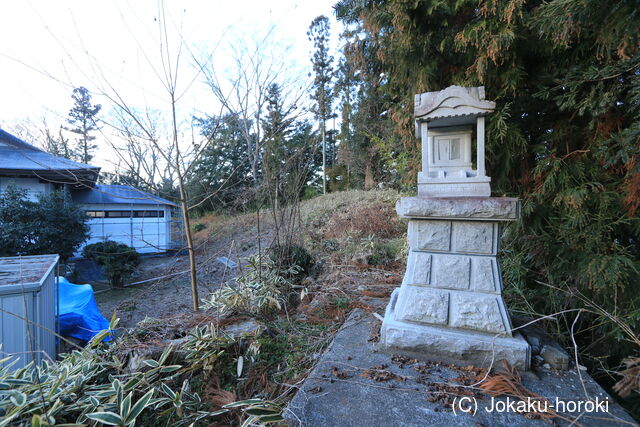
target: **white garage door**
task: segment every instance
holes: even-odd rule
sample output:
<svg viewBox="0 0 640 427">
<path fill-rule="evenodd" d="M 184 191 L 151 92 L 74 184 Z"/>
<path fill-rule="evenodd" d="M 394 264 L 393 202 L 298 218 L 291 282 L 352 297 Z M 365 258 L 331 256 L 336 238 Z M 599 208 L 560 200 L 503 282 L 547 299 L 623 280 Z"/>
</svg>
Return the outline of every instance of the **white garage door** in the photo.
<svg viewBox="0 0 640 427">
<path fill-rule="evenodd" d="M 168 213 L 161 209 L 151 209 L 147 210 L 86 210 L 87 214 L 90 218 L 89 223 L 91 236 L 87 244 L 93 243 L 104 240 L 113 240 L 133 247 L 141 253 L 163 252 L 168 249 L 169 237 L 169 222 Z"/>
</svg>

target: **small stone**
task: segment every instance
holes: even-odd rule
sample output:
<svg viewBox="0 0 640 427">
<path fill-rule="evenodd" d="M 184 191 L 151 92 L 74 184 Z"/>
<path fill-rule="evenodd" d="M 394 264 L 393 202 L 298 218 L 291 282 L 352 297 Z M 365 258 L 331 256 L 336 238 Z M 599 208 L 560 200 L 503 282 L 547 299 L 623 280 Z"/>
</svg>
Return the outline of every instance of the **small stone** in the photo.
<svg viewBox="0 0 640 427">
<path fill-rule="evenodd" d="M 258 329 L 263 327 L 253 319 L 250 319 L 236 324 L 229 325 L 223 328 L 224 333 L 232 337 L 239 337 L 245 334 L 252 334 Z"/>
<path fill-rule="evenodd" d="M 541 366 L 545 369 L 551 369 L 551 365 L 547 363 L 546 363 Z"/>
<path fill-rule="evenodd" d="M 569 357 L 567 353 L 563 350 L 553 345 L 544 345 L 539 355 L 550 365 L 555 369 L 567 370 L 569 366 Z"/>
<path fill-rule="evenodd" d="M 540 340 L 539 337 L 528 334 L 524 336 L 531 346 L 532 355 L 536 355 L 540 354 L 541 348 Z"/>
</svg>

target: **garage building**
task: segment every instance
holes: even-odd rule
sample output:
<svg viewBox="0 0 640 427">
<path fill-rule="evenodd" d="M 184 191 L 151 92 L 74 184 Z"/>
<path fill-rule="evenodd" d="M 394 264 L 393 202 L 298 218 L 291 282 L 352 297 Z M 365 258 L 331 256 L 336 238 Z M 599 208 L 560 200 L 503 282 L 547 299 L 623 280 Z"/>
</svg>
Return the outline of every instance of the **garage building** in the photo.
<svg viewBox="0 0 640 427">
<path fill-rule="evenodd" d="M 133 247 L 140 253 L 158 253 L 180 248 L 182 240 L 182 224 L 181 217 L 177 212 L 177 205 L 167 200 L 130 186 L 97 184 L 100 168 L 52 155 L 0 129 L 0 192 L 11 186 L 26 190 L 29 198 L 36 201 L 40 195 L 64 188 L 70 192 L 74 202 L 80 204 L 90 218 L 90 237 L 82 246 L 107 239 L 123 243 Z"/>
</svg>

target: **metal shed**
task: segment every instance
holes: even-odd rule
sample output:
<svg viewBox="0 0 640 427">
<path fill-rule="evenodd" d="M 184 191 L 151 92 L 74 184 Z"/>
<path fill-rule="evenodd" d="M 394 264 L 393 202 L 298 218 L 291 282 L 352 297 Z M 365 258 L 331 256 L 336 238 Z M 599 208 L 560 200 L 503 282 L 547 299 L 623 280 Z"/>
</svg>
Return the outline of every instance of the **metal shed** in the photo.
<svg viewBox="0 0 640 427">
<path fill-rule="evenodd" d="M 56 279 L 56 269 L 59 259 L 59 255 L 42 255 L 38 256 L 10 257 L 0 258 L 0 342 L 1 346 L 0 359 L 11 355 L 19 359 L 13 368 L 20 368 L 32 361 L 39 362 L 43 359 L 56 360 L 56 318 L 58 302 Z"/>
</svg>

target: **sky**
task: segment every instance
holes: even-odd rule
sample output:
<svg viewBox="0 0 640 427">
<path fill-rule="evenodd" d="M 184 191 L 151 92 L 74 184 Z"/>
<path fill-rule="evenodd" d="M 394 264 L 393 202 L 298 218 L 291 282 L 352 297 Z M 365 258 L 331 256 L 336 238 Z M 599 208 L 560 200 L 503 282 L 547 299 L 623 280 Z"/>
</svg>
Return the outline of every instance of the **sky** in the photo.
<svg viewBox="0 0 640 427">
<path fill-rule="evenodd" d="M 340 28 L 333 15 L 332 6 L 336 0 L 245 0 L 241 2 L 214 0 L 166 0 L 163 4 L 157 0 L 55 0 L 22 0 L 13 2 L 3 1 L 0 6 L 3 22 L 0 28 L 0 126 L 9 130 L 16 125 L 41 125 L 43 116 L 51 128 L 57 129 L 67 116 L 72 105 L 71 94 L 74 87 L 84 86 L 94 93 L 94 102 L 103 104 L 103 114 L 109 114 L 109 101 L 100 92 L 117 93 L 129 104 L 138 108 L 148 107 L 161 109 L 168 104 L 159 52 L 167 46 L 173 61 L 179 44 L 183 44 L 178 72 L 179 107 L 183 116 L 208 113 L 217 109 L 216 101 L 204 83 L 193 58 L 208 62 L 220 80 L 234 79 L 234 58 L 244 45 L 252 46 L 263 41 L 261 49 L 266 57 L 274 58 L 283 78 L 302 80 L 311 72 L 310 58 L 312 46 L 305 33 L 314 17 L 324 14 L 331 18 L 332 46 L 337 47 Z M 109 155 L 106 150 L 97 154 L 93 163 L 106 169 L 110 168 Z M 166 39 L 160 31 L 160 22 L 167 22 Z"/>
</svg>

